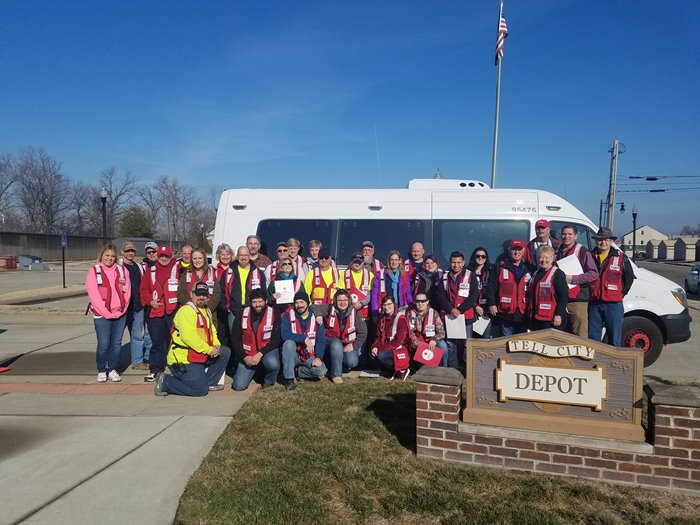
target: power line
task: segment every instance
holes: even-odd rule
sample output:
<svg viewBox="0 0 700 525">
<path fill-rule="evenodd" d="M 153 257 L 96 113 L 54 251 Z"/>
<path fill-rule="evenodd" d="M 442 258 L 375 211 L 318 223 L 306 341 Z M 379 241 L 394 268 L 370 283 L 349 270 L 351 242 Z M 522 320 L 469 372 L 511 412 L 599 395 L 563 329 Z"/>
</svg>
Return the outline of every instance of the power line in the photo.
<svg viewBox="0 0 700 525">
<path fill-rule="evenodd" d="M 698 187 L 676 188 L 667 188 L 648 189 L 626 190 L 618 190 L 618 193 L 624 193 L 643 192 L 658 193 L 665 192 L 688 191 L 700 191 L 700 186 Z"/>
</svg>

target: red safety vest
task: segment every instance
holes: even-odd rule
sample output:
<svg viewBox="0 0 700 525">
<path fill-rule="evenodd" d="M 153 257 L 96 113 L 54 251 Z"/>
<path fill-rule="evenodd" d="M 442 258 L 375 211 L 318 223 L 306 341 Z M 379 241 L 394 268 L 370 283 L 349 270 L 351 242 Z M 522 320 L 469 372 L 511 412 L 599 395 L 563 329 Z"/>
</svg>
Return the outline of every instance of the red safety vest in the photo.
<svg viewBox="0 0 700 525">
<path fill-rule="evenodd" d="M 407 305 L 409 301 L 408 298 L 408 294 L 410 287 L 410 282 L 409 277 L 405 272 L 401 277 L 401 282 L 403 282 L 403 296 L 399 296 L 399 302 L 398 307 L 402 307 Z M 378 273 L 380 284 L 379 288 L 378 307 L 382 304 L 383 298 L 387 295 L 386 288 L 386 268 L 382 268 Z M 401 292 L 400 285 L 399 286 L 399 293 Z"/>
<path fill-rule="evenodd" d="M 471 275 L 471 271 L 465 268 L 464 273 L 458 284 L 458 293 L 454 294 L 449 283 L 451 272 L 447 271 L 443 272 L 442 280 L 443 286 L 448 299 L 453 306 L 453 307 L 458 309 L 463 302 L 467 299 L 470 293 Z M 472 308 L 464 313 L 464 319 L 474 319 L 474 309 Z"/>
<path fill-rule="evenodd" d="M 356 326 L 355 324 L 356 314 L 354 310 L 350 311 L 344 328 L 342 334 L 340 332 L 340 321 L 335 307 L 331 306 L 326 320 L 325 329 L 326 338 L 339 338 L 344 346 L 356 340 Z"/>
<path fill-rule="evenodd" d="M 269 268 L 269 280 L 272 281 L 276 280 L 276 276 L 278 272 L 279 260 L 276 260 L 271 263 L 268 268 Z M 298 274 L 294 274 L 297 275 L 298 278 Z"/>
<path fill-rule="evenodd" d="M 433 308 L 429 308 L 422 321 L 418 316 L 417 312 L 411 309 L 407 313 L 407 317 L 411 331 L 415 333 L 418 339 L 423 342 L 429 342 L 436 336 L 436 312 Z"/>
<path fill-rule="evenodd" d="M 105 307 L 111 314 L 112 312 L 111 307 L 112 289 L 116 289 L 119 300 L 121 313 L 125 311 L 126 297 L 125 299 L 126 283 L 124 271 L 122 265 L 117 265 L 117 270 L 119 277 L 119 284 L 117 284 L 113 288 L 106 274 L 103 275 L 102 269 L 100 264 L 96 264 L 93 268 L 101 299 L 103 300 Z M 90 309 L 94 315 L 98 315 L 95 310 Z"/>
<path fill-rule="evenodd" d="M 250 320 L 251 307 L 244 307 L 242 314 L 242 346 L 247 355 L 251 356 L 256 354 L 259 350 L 265 346 L 271 337 L 274 326 L 274 310 L 266 306 L 266 312 L 264 317 L 259 324 L 257 332 L 254 334 Z"/>
<path fill-rule="evenodd" d="M 407 259 L 403 261 L 404 267 L 405 272 L 412 278 L 415 272 L 414 266 L 412 264 L 410 259 Z M 423 267 L 423 262 L 421 265 L 421 270 Z"/>
<path fill-rule="evenodd" d="M 575 247 L 566 254 L 564 253 L 562 244 L 559 249 L 563 251 L 559 253 L 563 256 L 558 258 L 563 258 L 572 254 L 572 253 L 578 258 L 582 265 L 584 261 L 581 255 L 581 250 L 582 246 L 580 243 L 576 243 Z M 576 299 L 581 289 L 581 285 L 576 285 L 569 288 L 568 293 L 569 299 Z"/>
<path fill-rule="evenodd" d="M 378 272 L 385 267 L 383 265 L 378 259 L 374 258 L 373 259 L 373 265 L 374 273 Z"/>
<path fill-rule="evenodd" d="M 318 305 L 323 304 L 331 304 L 337 287 L 338 275 L 337 269 L 331 267 L 332 282 L 328 287 L 321 273 L 321 269 L 317 267 L 318 268 L 314 268 L 312 281 L 311 298 L 312 304 Z"/>
<path fill-rule="evenodd" d="M 304 275 L 309 271 L 309 267 L 306 261 L 298 254 L 295 259 L 292 260 L 294 271 L 295 276 L 302 279 Z"/>
<path fill-rule="evenodd" d="M 197 278 L 193 270 L 186 271 L 186 281 L 188 296 L 191 291 L 193 286 L 198 282 L 205 282 L 208 286 L 210 299 L 214 292 L 214 287 L 215 283 L 214 278 L 214 271 L 212 267 L 209 267 L 206 282 L 202 279 Z"/>
<path fill-rule="evenodd" d="M 534 298 L 531 308 L 534 309 L 534 319 L 542 321 L 552 321 L 557 304 L 556 297 L 553 288 L 553 277 L 558 268 L 553 266 L 546 273 L 534 289 Z"/>
<path fill-rule="evenodd" d="M 403 318 L 403 322 L 407 322 L 404 309 L 400 309 L 395 315 L 392 323 L 390 333 L 385 332 L 387 319 L 380 320 L 379 331 L 378 337 L 380 344 L 385 344 L 393 341 L 396 337 L 399 323 Z M 399 343 L 392 349 L 394 360 L 394 369 L 397 371 L 405 370 L 409 366 L 410 360 L 410 356 L 405 345 L 405 341 L 394 341 L 394 343 Z"/>
<path fill-rule="evenodd" d="M 251 266 L 246 281 L 246 289 L 247 293 L 254 289 L 261 288 L 262 278 L 262 272 L 257 267 Z M 230 309 L 230 303 L 233 296 L 234 288 L 238 287 L 240 281 L 232 277 L 234 273 L 233 268 L 228 268 L 226 275 L 226 287 L 227 309 Z M 236 287 L 234 287 L 234 282 L 238 283 Z"/>
<path fill-rule="evenodd" d="M 313 313 L 309 310 L 308 314 L 309 318 L 305 331 L 302 330 L 301 324 L 296 311 L 293 308 L 288 310 L 289 319 L 290 319 L 291 330 L 293 334 L 300 334 L 304 333 L 314 344 L 315 347 L 316 337 L 316 322 Z M 296 345 L 297 353 L 302 360 L 306 360 L 315 354 L 315 348 L 314 349 L 314 353 L 309 351 L 305 343 L 297 343 Z"/>
<path fill-rule="evenodd" d="M 206 316 L 191 302 L 187 302 L 188 305 L 195 310 L 197 317 L 197 328 L 201 338 L 206 341 L 209 346 L 213 346 L 213 336 L 211 328 L 212 324 L 211 312 L 205 308 Z M 191 363 L 205 363 L 209 355 L 198 352 L 191 348 L 188 348 L 187 360 Z"/>
<path fill-rule="evenodd" d="M 513 272 L 500 265 L 498 277 L 499 288 L 498 309 L 500 313 L 513 315 L 517 310 L 522 314 L 526 313 L 527 303 L 527 294 L 528 284 L 531 278 L 531 274 L 527 271 L 517 284 Z"/>
<path fill-rule="evenodd" d="M 350 293 L 354 303 L 359 303 L 367 297 L 370 291 L 369 281 L 370 283 L 370 272 L 365 268 L 363 268 L 361 284 L 359 288 L 355 285 L 355 280 L 352 276 L 352 271 L 349 267 L 345 273 L 345 289 Z M 365 306 L 360 311 L 364 320 L 369 316 L 369 306 Z"/>
<path fill-rule="evenodd" d="M 151 317 L 161 317 L 157 314 L 171 314 L 177 307 L 177 301 L 178 275 L 179 265 L 175 263 L 172 266 L 169 278 L 164 289 L 162 285 L 156 280 L 156 265 L 151 266 L 150 270 L 152 294 L 152 299 L 159 302 L 164 301 L 165 312 L 160 309 L 151 309 Z"/>
<path fill-rule="evenodd" d="M 607 259 L 604 261 L 599 273 L 599 278 L 592 283 L 591 292 L 591 300 L 600 300 L 608 302 L 618 302 L 622 301 L 624 297 L 622 292 L 623 288 L 623 255 L 620 253 L 615 256 L 608 255 Z"/>
</svg>

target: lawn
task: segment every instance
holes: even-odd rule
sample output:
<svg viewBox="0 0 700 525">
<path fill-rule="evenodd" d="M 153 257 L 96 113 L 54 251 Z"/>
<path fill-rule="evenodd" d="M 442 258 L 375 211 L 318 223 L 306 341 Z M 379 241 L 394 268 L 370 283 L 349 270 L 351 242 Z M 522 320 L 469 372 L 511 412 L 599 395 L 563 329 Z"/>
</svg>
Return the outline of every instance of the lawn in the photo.
<svg viewBox="0 0 700 525">
<path fill-rule="evenodd" d="M 238 413 L 189 482 L 180 503 L 175 523 L 182 524 L 458 524 L 535 524 L 700 523 L 697 499 L 669 495 L 663 492 L 555 477 L 459 466 L 415 456 L 415 384 L 380 380 L 356 379 L 337 387 L 326 381 L 319 383 L 302 382 L 297 390 L 289 393 L 280 387 L 258 392 Z"/>
</svg>

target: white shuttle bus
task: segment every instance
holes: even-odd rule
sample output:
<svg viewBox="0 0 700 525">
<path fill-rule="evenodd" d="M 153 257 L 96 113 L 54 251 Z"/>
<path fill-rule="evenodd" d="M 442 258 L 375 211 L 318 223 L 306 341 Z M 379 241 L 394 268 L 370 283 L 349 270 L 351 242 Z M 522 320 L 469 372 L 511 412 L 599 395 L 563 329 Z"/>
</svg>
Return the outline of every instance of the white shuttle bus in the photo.
<svg viewBox="0 0 700 525">
<path fill-rule="evenodd" d="M 578 241 L 590 249 L 596 246 L 591 236 L 598 230 L 595 224 L 568 202 L 550 192 L 528 189 L 491 189 L 480 181 L 437 179 L 413 179 L 406 189 L 232 189 L 223 192 L 217 212 L 213 247 L 226 242 L 235 249 L 244 243 L 248 234 L 257 234 L 263 242 L 262 251 L 274 259 L 274 249 L 277 243 L 296 236 L 305 247 L 312 238 L 322 241 L 339 265 L 346 265 L 352 253 L 360 250 L 363 241 L 370 240 L 375 244 L 375 256 L 384 262 L 389 251 L 397 248 L 406 258 L 411 243 L 422 242 L 427 253 L 435 253 L 444 269 L 452 251 L 461 250 L 468 257 L 476 246 L 487 248 L 492 263 L 504 250 L 504 243 L 514 237 L 526 241 L 534 237 L 535 222 L 542 218 L 550 220 L 552 235 L 556 237 L 566 223 L 576 224 L 579 232 Z M 664 345 L 689 340 L 691 320 L 684 290 L 671 281 L 633 264 L 637 278 L 624 301 L 625 319 L 623 330 L 623 345 L 645 349 L 645 367 L 657 360 Z"/>
</svg>

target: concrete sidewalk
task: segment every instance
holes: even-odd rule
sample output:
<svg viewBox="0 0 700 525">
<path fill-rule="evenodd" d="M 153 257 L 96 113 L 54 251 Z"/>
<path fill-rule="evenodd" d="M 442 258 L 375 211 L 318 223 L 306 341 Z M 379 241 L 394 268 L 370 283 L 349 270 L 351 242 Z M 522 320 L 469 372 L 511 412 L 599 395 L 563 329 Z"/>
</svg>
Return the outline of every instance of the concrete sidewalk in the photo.
<svg viewBox="0 0 700 525">
<path fill-rule="evenodd" d="M 157 397 L 153 395 L 153 383 L 143 383 L 144 372 L 126 370 L 120 383 L 96 383 L 95 336 L 91 316 L 45 311 L 38 307 L 0 307 L 0 324 L 8 331 L 0 335 L 0 362 L 9 363 L 11 370 L 0 375 L 0 492 L 3 497 L 0 524 L 29 523 L 73 524 L 78 523 L 140 523 L 169 524 L 173 522 L 180 497 L 189 478 L 236 413 L 257 387 L 238 394 L 229 388 L 203 398 Z"/>
</svg>

